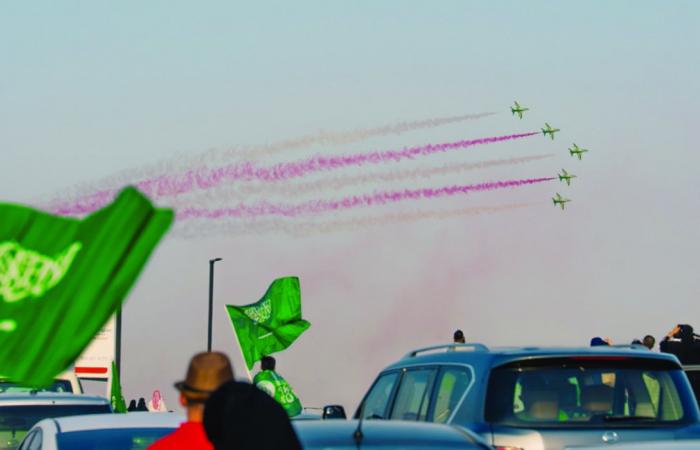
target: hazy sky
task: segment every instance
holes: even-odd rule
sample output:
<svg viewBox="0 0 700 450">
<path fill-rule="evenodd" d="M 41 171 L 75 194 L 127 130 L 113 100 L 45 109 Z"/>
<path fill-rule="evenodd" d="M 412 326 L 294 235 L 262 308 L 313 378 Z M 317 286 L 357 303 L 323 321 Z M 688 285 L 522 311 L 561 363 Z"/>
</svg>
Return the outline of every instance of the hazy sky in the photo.
<svg viewBox="0 0 700 450">
<path fill-rule="evenodd" d="M 555 182 L 509 190 L 367 208 L 290 220 L 329 224 L 322 233 L 289 234 L 278 226 L 228 219 L 215 223 L 179 224 L 157 250 L 125 304 L 123 386 L 128 399 L 161 388 L 170 407 L 177 403 L 172 383 L 182 378 L 190 355 L 206 346 L 208 258 L 223 257 L 216 270 L 215 347 L 230 354 L 240 375 L 242 367 L 223 304 L 257 301 L 273 278 L 293 274 L 301 277 L 304 314 L 313 327 L 277 359 L 280 370 L 308 406 L 339 402 L 352 410 L 379 370 L 414 347 L 449 341 L 454 328 L 487 345 L 532 344 L 586 344 L 592 335 L 606 335 L 621 343 L 651 332 L 659 337 L 678 322 L 699 324 L 697 258 L 700 253 L 697 143 L 693 136 L 700 99 L 700 5 L 690 1 L 543 2 L 401 1 L 231 2 L 124 1 L 2 2 L 0 11 L 0 199 L 39 205 L 48 198 L 69 198 L 78 186 L 103 186 L 107 176 L 122 182 L 180 167 L 234 163 L 232 148 L 414 120 L 495 111 L 493 116 L 342 145 L 315 145 L 251 157 L 265 162 L 293 161 L 315 153 L 344 154 L 538 130 L 545 120 L 562 129 L 554 142 L 538 137 L 375 166 L 313 175 L 272 190 L 239 191 L 237 185 L 178 199 L 155 200 L 164 205 L 217 207 L 264 199 L 292 203 L 382 190 L 552 176 L 563 167 L 579 176 L 570 188 Z M 339 178 L 550 154 L 536 161 L 391 181 L 367 180 L 337 189 L 323 185 Z M 527 203 L 517 210 L 398 221 L 386 216 Z M 515 98 L 532 109 L 522 121 L 512 118 L 507 108 Z M 553 208 L 549 199 L 557 191 L 574 200 L 565 212 Z M 580 163 L 566 153 L 572 141 L 591 150 Z M 303 192 L 283 190 L 311 180 L 320 184 Z"/>
</svg>

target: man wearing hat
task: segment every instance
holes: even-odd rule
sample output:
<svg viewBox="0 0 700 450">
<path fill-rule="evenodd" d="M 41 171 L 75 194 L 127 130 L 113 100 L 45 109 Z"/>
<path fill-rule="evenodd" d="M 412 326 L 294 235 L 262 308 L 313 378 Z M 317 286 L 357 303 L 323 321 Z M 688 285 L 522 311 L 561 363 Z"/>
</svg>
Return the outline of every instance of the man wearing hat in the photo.
<svg viewBox="0 0 700 450">
<path fill-rule="evenodd" d="M 203 425 L 204 405 L 211 393 L 224 383 L 233 379 L 233 371 L 229 359 L 225 354 L 218 352 L 204 352 L 195 355 L 190 362 L 185 380 L 174 384 L 180 392 L 180 404 L 187 409 L 187 422 L 181 424 L 177 430 L 149 446 L 149 450 L 190 449 L 196 450 L 200 449 L 213 450 L 213 446 L 207 438 Z"/>
</svg>

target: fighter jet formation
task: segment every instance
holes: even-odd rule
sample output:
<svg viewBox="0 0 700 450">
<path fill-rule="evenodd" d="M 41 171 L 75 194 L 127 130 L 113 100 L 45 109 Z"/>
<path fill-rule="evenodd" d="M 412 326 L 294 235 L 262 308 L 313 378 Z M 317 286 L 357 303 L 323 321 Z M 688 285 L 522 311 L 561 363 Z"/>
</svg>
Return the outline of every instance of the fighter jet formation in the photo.
<svg viewBox="0 0 700 450">
<path fill-rule="evenodd" d="M 571 157 L 578 157 L 579 160 L 582 160 L 582 155 L 590 150 L 580 147 L 574 142 L 568 150 Z M 568 172 L 564 169 L 561 169 L 561 173 L 558 173 L 557 176 L 560 182 L 566 182 L 567 186 L 571 186 L 571 180 L 578 177 L 577 176 Z M 549 123 L 545 123 L 544 127 L 541 128 L 542 134 L 546 138 L 548 134 L 552 141 L 554 139 L 554 134 L 561 131 L 559 128 L 552 127 Z M 522 107 L 517 101 L 514 101 L 514 105 L 509 108 L 513 116 L 517 114 L 521 120 L 523 117 L 523 112 L 529 111 L 529 108 Z M 554 206 L 560 206 L 563 211 L 565 208 L 565 204 L 572 201 L 571 199 L 565 198 L 556 192 L 556 196 L 552 198 Z"/>
</svg>

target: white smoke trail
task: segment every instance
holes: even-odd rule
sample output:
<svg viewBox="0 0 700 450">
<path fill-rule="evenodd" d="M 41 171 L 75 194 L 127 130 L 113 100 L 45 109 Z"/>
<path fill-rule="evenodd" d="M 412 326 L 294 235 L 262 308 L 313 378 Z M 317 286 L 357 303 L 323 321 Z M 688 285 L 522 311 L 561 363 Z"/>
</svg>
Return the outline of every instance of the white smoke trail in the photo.
<svg viewBox="0 0 700 450">
<path fill-rule="evenodd" d="M 169 236 L 188 239 L 224 235 L 232 236 L 249 235 L 261 235 L 273 233 L 283 233 L 297 237 L 303 237 L 345 231 L 354 231 L 374 227 L 394 224 L 409 223 L 433 219 L 438 220 L 508 211 L 530 207 L 539 203 L 518 203 L 487 207 L 476 207 L 447 210 L 441 210 L 391 213 L 377 216 L 364 216 L 341 220 L 320 222 L 314 221 L 302 221 L 280 219 L 248 221 L 222 219 L 218 221 L 204 220 L 190 220 L 177 223 Z"/>
</svg>

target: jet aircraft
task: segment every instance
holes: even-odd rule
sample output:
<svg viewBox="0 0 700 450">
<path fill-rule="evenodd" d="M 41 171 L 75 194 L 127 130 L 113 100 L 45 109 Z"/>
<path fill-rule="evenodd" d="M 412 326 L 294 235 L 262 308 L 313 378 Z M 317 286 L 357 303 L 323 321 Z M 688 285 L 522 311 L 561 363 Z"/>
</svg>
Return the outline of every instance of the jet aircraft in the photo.
<svg viewBox="0 0 700 450">
<path fill-rule="evenodd" d="M 521 107 L 517 101 L 514 101 L 514 105 L 510 108 L 513 115 L 517 114 L 518 115 L 521 120 L 523 116 L 523 112 L 527 111 L 530 109 L 525 107 Z"/>
<path fill-rule="evenodd" d="M 573 156 L 577 156 L 580 161 L 582 158 L 583 153 L 589 152 L 588 151 L 588 149 L 581 148 L 576 144 L 574 143 L 572 148 L 569 148 L 570 155 L 573 157 Z"/>
<path fill-rule="evenodd" d="M 545 138 L 548 133 L 553 141 L 554 138 L 554 133 L 561 131 L 559 130 L 561 129 L 551 127 L 548 123 L 545 123 L 545 128 L 542 128 L 543 136 L 544 134 Z"/>
<path fill-rule="evenodd" d="M 563 211 L 565 208 L 565 203 L 572 201 L 563 197 L 558 193 L 556 193 L 556 196 L 552 198 L 554 206 L 555 206 L 559 205 Z"/>
<path fill-rule="evenodd" d="M 576 178 L 577 176 L 573 174 L 569 174 L 565 169 L 562 169 L 561 173 L 557 174 L 559 179 L 559 181 L 566 181 L 567 185 L 570 186 L 571 180 L 572 178 Z"/>
</svg>

